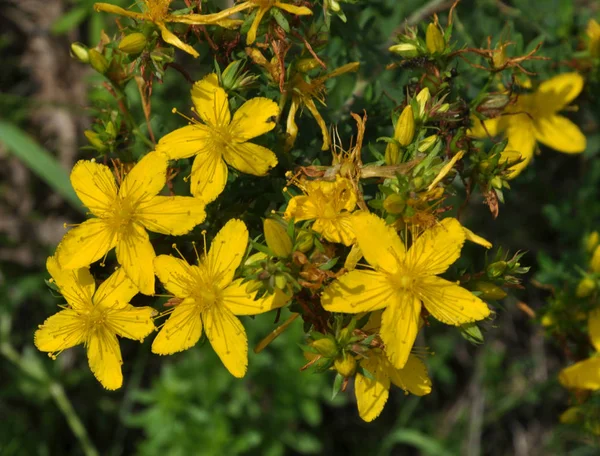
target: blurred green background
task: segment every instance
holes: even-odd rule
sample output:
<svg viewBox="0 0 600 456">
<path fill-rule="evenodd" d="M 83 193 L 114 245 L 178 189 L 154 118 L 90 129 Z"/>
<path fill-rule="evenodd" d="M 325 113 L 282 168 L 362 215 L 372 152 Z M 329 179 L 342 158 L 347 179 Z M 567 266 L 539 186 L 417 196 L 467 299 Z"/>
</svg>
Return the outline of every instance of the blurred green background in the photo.
<svg viewBox="0 0 600 456">
<path fill-rule="evenodd" d="M 69 57 L 69 44 L 77 40 L 94 47 L 102 30 L 116 31 L 113 17 L 93 13 L 92 0 L 16 0 L 0 3 L 0 326 L 0 455 L 125 455 L 347 454 L 352 455 L 499 455 L 598 454 L 598 441 L 578 429 L 559 425 L 558 416 L 569 404 L 569 395 L 557 384 L 556 373 L 567 362 L 558 346 L 546 337 L 537 320 L 518 308 L 520 300 L 536 311 L 543 307 L 549 291 L 528 284 L 508 297 L 498 309 L 497 319 L 485 329 L 486 344 L 477 348 L 446 327 L 433 327 L 420 343 L 432 350 L 427 362 L 434 385 L 432 394 L 423 398 L 406 396 L 395 388 L 381 417 L 369 425 L 358 418 L 352 389 L 331 401 L 332 377 L 298 372 L 305 362 L 298 344 L 303 342 L 299 322 L 259 355 L 250 354 L 248 375 L 241 381 L 230 376 L 210 348 L 199 346 L 178 355 L 160 358 L 150 354 L 149 345 L 122 340 L 125 384 L 118 392 L 105 391 L 92 377 L 82 348 L 66 351 L 54 362 L 33 347 L 33 332 L 56 308 L 57 301 L 46 285 L 45 261 L 64 233 L 63 223 L 81 220 L 80 207 L 68 184 L 68 172 L 75 160 L 90 157 L 82 131 L 90 126 L 92 100 L 102 100 L 102 77 Z M 524 263 L 533 267 L 528 279 L 558 284 L 577 276 L 573 264 L 582 264 L 581 241 L 586 232 L 600 228 L 600 152 L 598 84 L 591 81 L 578 101 L 577 121 L 588 137 L 588 149 L 580 156 L 568 156 L 545 150 L 512 186 L 495 222 L 480 200 L 471 201 L 471 229 L 511 251 L 528 250 Z M 427 19 L 432 12 L 446 12 L 452 2 L 430 1 L 367 0 L 343 6 L 349 22 L 332 19 L 331 40 L 326 50 L 333 67 L 356 59 L 362 63 L 361 73 L 332 81 L 325 117 L 328 122 L 347 121 L 347 106 L 356 112 L 368 109 L 367 142 L 389 133 L 389 111 L 369 110 L 373 100 L 386 96 L 400 101 L 410 70 L 383 71 L 390 58 L 386 50 L 403 23 Z M 552 59 L 527 66 L 542 78 L 567 69 L 589 19 L 600 15 L 596 1 L 461 1 L 453 39 L 461 45 L 484 46 L 486 37 L 508 32 L 517 50 L 530 50 L 543 39 L 542 54 Z M 182 87 L 181 78 L 168 72 L 163 84 L 156 87 L 153 111 L 165 116 L 153 118 L 159 137 L 179 123 L 170 108 L 188 106 L 187 86 Z M 244 320 L 252 347 L 273 328 L 273 314 Z M 212 62 L 192 61 L 180 53 L 176 56 L 200 79 Z M 299 145 L 308 149 L 321 146 L 315 123 L 304 115 L 299 131 L 313 131 L 316 140 Z M 481 248 L 471 247 L 466 252 L 482 265 Z M 353 124 L 348 121 L 339 131 L 347 143 Z M 465 91 L 477 89 L 477 78 L 468 80 Z M 462 61 L 457 67 L 459 73 L 472 71 Z M 131 108 L 143 119 L 139 105 Z"/>
</svg>

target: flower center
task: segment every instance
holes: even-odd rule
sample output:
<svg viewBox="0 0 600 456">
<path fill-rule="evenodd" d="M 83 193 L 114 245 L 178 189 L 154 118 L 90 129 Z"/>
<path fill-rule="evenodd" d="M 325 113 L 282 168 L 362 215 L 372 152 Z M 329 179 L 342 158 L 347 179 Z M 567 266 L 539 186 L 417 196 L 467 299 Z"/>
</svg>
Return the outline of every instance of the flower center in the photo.
<svg viewBox="0 0 600 456">
<path fill-rule="evenodd" d="M 159 21 L 163 19 L 167 16 L 168 12 L 169 6 L 172 0 L 146 0 L 147 11 L 149 15 L 153 22 Z"/>
<path fill-rule="evenodd" d="M 117 231 L 121 232 L 127 229 L 130 225 L 133 220 L 135 211 L 131 203 L 128 199 L 117 198 L 114 204 L 115 204 L 113 211 L 112 222 L 113 228 Z"/>
<path fill-rule="evenodd" d="M 86 330 L 91 333 L 95 331 L 98 327 L 106 325 L 107 318 L 106 320 L 107 309 L 102 309 L 96 306 L 85 316 L 85 322 Z"/>
<path fill-rule="evenodd" d="M 400 290 L 412 290 L 415 285 L 416 279 L 413 275 L 408 272 L 404 270 L 400 270 L 390 278 L 394 287 Z"/>
</svg>

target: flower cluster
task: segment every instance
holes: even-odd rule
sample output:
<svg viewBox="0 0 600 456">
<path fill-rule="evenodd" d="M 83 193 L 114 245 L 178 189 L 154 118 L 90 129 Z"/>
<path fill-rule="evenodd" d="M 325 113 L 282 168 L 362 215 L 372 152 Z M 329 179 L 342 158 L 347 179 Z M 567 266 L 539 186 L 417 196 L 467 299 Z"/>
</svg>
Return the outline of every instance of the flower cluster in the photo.
<svg viewBox="0 0 600 456">
<path fill-rule="evenodd" d="M 258 353 L 299 317 L 307 335 L 302 345 L 308 362 L 302 369 L 335 373 L 334 392 L 344 391 L 353 378 L 359 416 L 369 422 L 381 414 L 392 384 L 419 397 L 431 393 L 433 383 L 427 374 L 425 337 L 429 327 L 454 326 L 469 342 L 483 343 L 486 320 L 494 318 L 493 302 L 506 296 L 504 288 L 519 287 L 521 253 L 510 256 L 499 249 L 480 271 L 473 265 L 457 267 L 466 240 L 489 250 L 493 244 L 468 229 L 462 211 L 478 188 L 492 214 L 497 217 L 504 187 L 530 162 L 537 141 L 564 152 L 577 153 L 585 150 L 585 138 L 576 125 L 559 113 L 581 93 L 584 81 L 577 73 L 566 73 L 540 83 L 534 92 L 517 94 L 500 79 L 503 72 L 520 76 L 533 53 L 510 59 L 503 43 L 498 49 L 455 50 L 451 39 L 453 6 L 445 28 L 435 15 L 423 38 L 410 26 L 391 48 L 389 71 L 419 72 L 403 90 L 407 98 L 391 107 L 379 125 L 351 112 L 358 133 L 345 149 L 340 137 L 353 126 L 332 128 L 325 119 L 329 90 L 339 79 L 350 78 L 362 68 L 351 60 L 330 71 L 321 52 L 326 40 L 311 24 L 329 25 L 333 15 L 346 19 L 339 3 L 327 0 L 322 14 L 308 1 L 247 0 L 224 10 L 197 11 L 194 6 L 172 11 L 170 0 L 144 0 L 141 13 L 98 2 L 95 9 L 133 19 L 115 38 L 105 35 L 95 50 L 74 43 L 73 55 L 106 77 L 106 86 L 115 98 L 115 110 L 104 110 L 86 135 L 99 158 L 77 162 L 71 173 L 71 184 L 92 217 L 68 231 L 48 262 L 48 271 L 67 304 L 35 332 L 35 346 L 53 356 L 80 343 L 86 347 L 91 370 L 104 387 L 115 390 L 123 384 L 118 336 L 141 341 L 156 330 L 151 349 L 154 354 L 168 355 L 194 347 L 205 336 L 231 375 L 242 378 L 248 370 L 248 341 L 241 317 L 271 311 L 290 316 L 254 349 Z M 172 109 L 188 122 L 156 139 L 152 105 L 152 85 L 163 80 L 167 71 L 178 71 L 191 85 L 191 115 L 183 114 L 179 105 Z M 469 98 L 453 74 L 456 60 L 470 55 L 490 61 L 488 66 L 472 64 L 502 88 Z M 175 63 L 172 46 L 199 58 L 193 38 L 202 36 L 214 51 L 215 63 L 188 67 Z M 132 80 L 137 86 L 145 119 L 143 128 L 132 118 L 124 88 Z M 465 184 L 464 202 L 456 204 L 455 177 Z M 304 124 L 298 116 L 305 107 L 317 123 Z M 505 132 L 508 140 L 490 145 L 487 139 Z M 386 132 L 363 148 L 370 131 Z M 156 277 L 168 300 L 158 300 Z M 106 264 L 119 265 L 110 275 L 102 269 Z M 91 272 L 106 278 L 98 287 Z M 175 236 L 184 237 L 178 248 L 172 243 Z M 195 265 L 185 259 L 194 250 Z M 142 148 L 138 162 L 130 157 Z M 209 248 L 206 233 L 215 235 Z M 198 253 L 199 234 L 205 247 Z"/>
</svg>

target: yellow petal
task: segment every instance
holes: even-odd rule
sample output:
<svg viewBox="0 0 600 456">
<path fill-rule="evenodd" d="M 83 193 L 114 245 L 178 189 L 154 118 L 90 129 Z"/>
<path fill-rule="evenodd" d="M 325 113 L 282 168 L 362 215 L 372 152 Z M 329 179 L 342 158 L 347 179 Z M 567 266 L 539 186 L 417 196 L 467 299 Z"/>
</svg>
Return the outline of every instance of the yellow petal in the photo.
<svg viewBox="0 0 600 456">
<path fill-rule="evenodd" d="M 292 198 L 288 203 L 284 216 L 286 220 L 294 219 L 297 222 L 314 219 L 318 217 L 320 213 L 312 200 L 307 195 L 300 195 Z"/>
<path fill-rule="evenodd" d="M 274 6 L 295 15 L 312 15 L 312 11 L 308 7 L 302 6 L 297 6 L 286 3 L 279 1 L 274 2 Z"/>
<path fill-rule="evenodd" d="M 196 197 L 200 199 L 207 204 L 215 200 L 223 191 L 227 182 L 228 171 L 227 166 L 219 151 L 211 150 L 211 151 L 197 155 L 194 161 L 191 174 L 191 193 Z"/>
<path fill-rule="evenodd" d="M 353 227 L 357 242 L 365 258 L 369 264 L 375 268 L 380 268 L 389 273 L 393 273 L 398 269 L 399 263 L 405 258 L 405 248 L 403 243 L 398 235 L 392 227 L 387 225 L 384 220 L 373 214 L 363 212 L 353 216 Z"/>
<path fill-rule="evenodd" d="M 396 302 L 390 303 L 382 315 L 382 320 L 380 334 L 382 341 L 386 344 L 385 351 L 386 355 L 392 365 L 397 369 L 402 369 L 406 364 L 411 351 L 419 329 L 419 321 L 421 309 L 421 304 L 419 300 L 409 292 L 404 292 L 395 297 Z"/>
<path fill-rule="evenodd" d="M 106 220 L 102 219 L 93 218 L 72 229 L 64 236 L 57 248 L 55 257 L 59 265 L 64 269 L 73 269 L 85 267 L 100 259 L 116 245 L 116 234 L 113 229 Z"/>
<path fill-rule="evenodd" d="M 96 378 L 107 390 L 114 390 L 122 387 L 123 378 L 121 370 L 122 360 L 119 344 L 116 335 L 103 327 L 98 327 L 88 340 L 86 344 L 89 367 Z"/>
<path fill-rule="evenodd" d="M 112 331 L 116 332 L 119 336 L 143 342 L 144 338 L 153 332 L 155 328 L 153 316 L 157 314 L 156 310 L 150 307 L 135 307 L 131 305 L 124 306 L 126 307 L 111 311 L 107 315 L 106 320 Z"/>
<path fill-rule="evenodd" d="M 69 305 L 74 309 L 83 309 L 90 308 L 92 304 L 92 299 L 95 289 L 95 281 L 88 268 L 70 269 L 61 269 L 55 257 L 48 257 L 46 264 L 47 269 L 61 293 Z"/>
<path fill-rule="evenodd" d="M 125 308 L 131 300 L 138 292 L 137 288 L 125 272 L 124 268 L 119 268 L 100 285 L 93 299 L 94 305 L 109 309 L 114 309 Z"/>
<path fill-rule="evenodd" d="M 461 159 L 464 155 L 464 151 L 460 151 L 454 155 L 451 160 L 446 163 L 432 182 L 428 188 L 428 191 L 431 191 L 450 171 L 453 168 L 457 161 Z"/>
<path fill-rule="evenodd" d="M 176 36 L 175 34 L 168 30 L 164 23 L 160 22 L 156 22 L 156 24 L 160 30 L 162 39 L 166 42 L 186 52 L 196 58 L 199 56 L 199 53 L 191 46 L 185 43 Z"/>
<path fill-rule="evenodd" d="M 193 299 L 188 299 L 177 305 L 160 331 L 154 340 L 152 346 L 152 352 L 161 355 L 168 355 L 188 349 L 195 345 L 202 335 L 202 321 L 200 315 L 200 308 Z"/>
<path fill-rule="evenodd" d="M 322 218 L 317 220 L 313 225 L 312 229 L 316 232 L 322 234 L 327 241 L 335 243 L 340 243 L 349 246 L 355 243 L 356 238 L 353 229 L 352 217 L 350 213 L 343 213 L 333 218 Z"/>
<path fill-rule="evenodd" d="M 160 139 L 156 147 L 156 152 L 161 152 L 166 154 L 170 159 L 175 160 L 186 158 L 212 150 L 212 143 L 210 139 L 213 133 L 211 129 L 204 125 L 198 123 L 180 128 L 166 135 Z"/>
<path fill-rule="evenodd" d="M 84 160 L 80 160 L 74 166 L 70 176 L 71 183 L 78 196 L 85 206 L 97 217 L 102 217 L 108 214 L 112 213 L 115 200 L 117 197 L 117 186 L 113 174 L 107 166 L 90 161 Z"/>
<path fill-rule="evenodd" d="M 181 235 L 189 233 L 195 226 L 203 222 L 206 218 L 205 205 L 203 201 L 197 198 L 181 196 L 156 196 L 141 203 L 138 207 L 136 213 L 136 219 L 149 230 L 155 232 L 170 235 Z"/>
<path fill-rule="evenodd" d="M 196 111 L 203 121 L 209 125 L 214 126 L 224 126 L 229 125 L 231 118 L 227 94 L 223 88 L 219 86 L 218 78 L 215 73 L 211 73 L 195 83 L 191 91 L 191 95 Z"/>
<path fill-rule="evenodd" d="M 293 146 L 296 140 L 298 133 L 298 127 L 295 120 L 296 115 L 301 102 L 298 96 L 292 95 L 292 102 L 291 102 L 286 121 L 286 132 L 285 151 L 289 151 Z"/>
<path fill-rule="evenodd" d="M 362 259 L 363 255 L 358 244 L 354 244 L 348 254 L 346 259 L 344 263 L 344 268 L 350 271 L 355 269 L 358 262 Z"/>
<path fill-rule="evenodd" d="M 500 116 L 482 121 L 474 116 L 471 116 L 471 121 L 473 125 L 469 131 L 469 135 L 478 138 L 482 138 L 493 137 L 499 135 L 507 126 L 507 121 L 506 116 Z"/>
<path fill-rule="evenodd" d="M 94 6 L 95 11 L 100 12 L 105 12 L 124 16 L 132 18 L 141 21 L 146 20 L 146 15 L 139 13 L 129 11 L 115 5 L 106 3 L 95 3 Z"/>
<path fill-rule="evenodd" d="M 66 309 L 55 314 L 44 321 L 44 322 L 34 334 L 34 343 L 37 349 L 44 352 L 60 352 L 64 350 L 75 346 L 84 342 L 86 335 L 86 321 L 74 310 L 70 309 Z"/>
<path fill-rule="evenodd" d="M 588 319 L 588 333 L 591 341 L 596 350 L 596 351 L 600 352 L 600 309 L 595 309 L 590 312 Z"/>
<path fill-rule="evenodd" d="M 403 369 L 395 369 L 390 364 L 388 372 L 392 383 L 406 391 L 418 396 L 428 395 L 431 391 L 431 381 L 428 375 L 427 370 L 423 362 L 411 353 Z"/>
<path fill-rule="evenodd" d="M 249 30 L 248 31 L 246 39 L 246 44 L 249 46 L 254 43 L 259 25 L 266 12 L 269 11 L 270 7 L 259 7 L 259 8 Z"/>
<path fill-rule="evenodd" d="M 127 275 L 143 295 L 154 295 L 154 278 L 153 261 L 155 257 L 154 249 L 150 241 L 147 233 L 143 227 L 135 223 L 130 225 L 129 229 L 121 235 L 116 247 L 116 251 L 117 259 L 124 269 Z"/>
<path fill-rule="evenodd" d="M 594 357 L 581 361 L 562 370 L 559 375 L 559 380 L 561 384 L 567 388 L 571 388 L 592 390 L 596 390 L 600 389 L 600 357 Z"/>
<path fill-rule="evenodd" d="M 215 351 L 225 366 L 234 377 L 241 378 L 244 376 L 247 370 L 248 360 L 248 343 L 246 334 L 243 326 L 237 317 L 228 309 L 219 305 L 214 305 L 202 312 L 202 318 L 204 323 L 206 335 Z"/>
<path fill-rule="evenodd" d="M 244 142 L 248 140 L 264 134 L 272 130 L 276 125 L 274 120 L 279 114 L 279 108 L 276 102 L 269 99 L 260 97 L 256 97 L 247 101 L 235 112 L 229 128 L 229 133 L 236 142 Z"/>
<path fill-rule="evenodd" d="M 154 269 L 156 274 L 163 285 L 168 291 L 177 297 L 182 298 L 190 296 L 195 285 L 196 281 L 192 270 L 193 266 L 190 266 L 187 262 L 169 255 L 159 255 L 154 260 Z"/>
<path fill-rule="evenodd" d="M 375 271 L 361 270 L 353 270 L 343 275 L 327 287 L 324 291 L 321 297 L 321 302 L 324 308 L 330 312 L 357 313 L 374 311 L 385 307 L 390 304 L 390 300 L 394 297 L 395 291 L 386 275 Z"/>
<path fill-rule="evenodd" d="M 328 129 L 326 124 L 323 118 L 317 108 L 313 99 L 309 98 L 304 98 L 303 102 L 305 106 L 310 112 L 320 128 L 323 139 L 321 150 L 325 150 L 329 149 L 330 145 L 330 137 Z"/>
<path fill-rule="evenodd" d="M 222 21 L 225 20 L 235 13 L 243 11 L 253 6 L 252 2 L 246 1 L 247 2 L 240 3 L 217 13 L 207 14 L 191 14 L 174 16 L 174 15 L 169 16 L 169 22 L 180 22 L 190 24 L 195 24 L 199 25 L 204 24 L 218 24 Z M 239 20 L 234 22 L 240 22 Z"/>
<path fill-rule="evenodd" d="M 410 248 L 406 256 L 406 266 L 417 274 L 428 275 L 433 275 L 445 272 L 458 258 L 466 237 L 462 225 L 455 218 L 446 218 L 432 228 L 425 230 L 421 236 L 419 236 Z"/>
<path fill-rule="evenodd" d="M 277 288 L 274 294 L 268 295 L 262 298 L 255 300 L 256 292 L 247 293 L 248 283 L 243 283 L 243 279 L 238 279 L 233 282 L 224 289 L 222 293 L 223 304 L 235 315 L 255 315 L 270 311 L 281 307 L 289 301 L 290 297 Z"/>
<path fill-rule="evenodd" d="M 465 238 L 466 240 L 482 246 L 488 249 L 492 247 L 492 243 L 491 243 L 485 239 L 483 237 L 479 236 L 467 228 L 463 226 L 463 229 L 465 233 Z"/>
<path fill-rule="evenodd" d="M 580 153 L 584 151 L 586 147 L 586 138 L 577 125 L 565 117 L 558 115 L 546 116 L 536 119 L 534 124 L 535 128 L 535 135 L 536 139 L 549 147 L 564 153 Z"/>
<path fill-rule="evenodd" d="M 520 163 L 515 165 L 510 168 L 511 172 L 509 178 L 511 179 L 519 175 L 522 171 L 529 163 L 533 157 L 535 146 L 535 134 L 532 122 L 524 116 L 510 116 L 515 118 L 519 117 L 519 122 L 512 122 L 506 133 L 508 141 L 505 151 L 517 151 L 524 160 Z M 507 156 L 503 152 L 503 157 Z"/>
<path fill-rule="evenodd" d="M 486 318 L 490 315 L 490 311 L 486 303 L 474 295 L 469 291 L 451 282 L 436 276 L 431 276 L 422 279 L 418 285 L 418 292 L 426 309 L 430 312 L 432 316 L 443 323 L 456 326 L 481 320 Z"/>
<path fill-rule="evenodd" d="M 582 91 L 584 84 L 584 78 L 578 73 L 572 72 L 557 75 L 548 80 L 541 83 L 535 94 L 535 102 L 539 109 L 549 114 L 560 110 L 576 98 Z"/>
<path fill-rule="evenodd" d="M 367 358 L 361 361 L 361 366 L 371 373 L 374 378 L 370 379 L 357 372 L 355 383 L 355 391 L 358 409 L 360 417 L 365 421 L 370 422 L 379 416 L 384 407 L 389 395 L 390 379 L 381 362 L 381 355 L 376 355 L 372 350 Z"/>
<path fill-rule="evenodd" d="M 217 234 L 212 242 L 204 263 L 207 269 L 213 283 L 217 286 L 223 289 L 232 282 L 235 271 L 239 266 L 246 251 L 248 240 L 248 231 L 243 221 L 235 219 L 230 219 Z"/>
<path fill-rule="evenodd" d="M 223 156 L 226 162 L 234 168 L 242 172 L 258 176 L 266 175 L 270 168 L 275 167 L 278 162 L 276 155 L 270 149 L 251 143 L 234 143 L 228 144 L 224 152 Z"/>
<path fill-rule="evenodd" d="M 120 197 L 128 200 L 132 206 L 137 202 L 155 196 L 162 190 L 166 183 L 166 175 L 168 164 L 168 156 L 159 152 L 151 152 L 143 157 L 129 172 L 124 179 L 119 192 Z"/>
</svg>

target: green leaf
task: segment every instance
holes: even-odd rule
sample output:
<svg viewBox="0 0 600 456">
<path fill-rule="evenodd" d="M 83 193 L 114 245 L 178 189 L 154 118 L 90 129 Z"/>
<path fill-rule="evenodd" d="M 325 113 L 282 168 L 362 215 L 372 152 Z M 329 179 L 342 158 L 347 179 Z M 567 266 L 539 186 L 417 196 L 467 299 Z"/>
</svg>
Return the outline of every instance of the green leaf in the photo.
<svg viewBox="0 0 600 456">
<path fill-rule="evenodd" d="M 341 390 L 342 384 L 344 378 L 341 374 L 337 373 L 335 378 L 334 380 L 332 394 L 332 401 L 338 395 Z"/>
<path fill-rule="evenodd" d="M 34 173 L 75 208 L 84 214 L 86 210 L 72 188 L 67 172 L 62 168 L 54 156 L 40 145 L 31 137 L 13 124 L 4 121 L 0 121 L 0 141 L 4 143 L 10 151 L 26 165 Z"/>
</svg>

